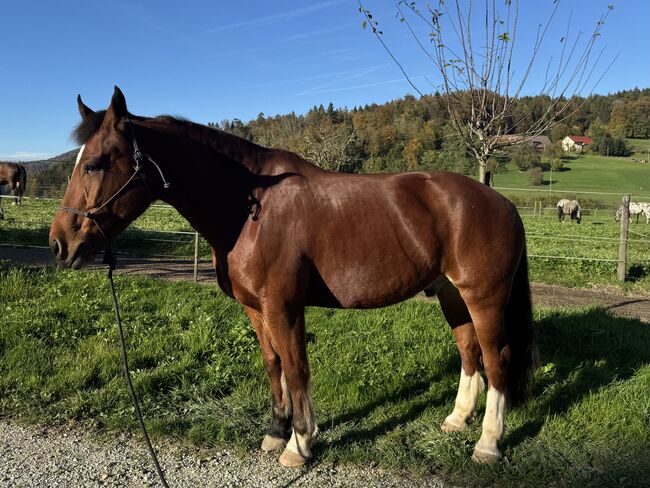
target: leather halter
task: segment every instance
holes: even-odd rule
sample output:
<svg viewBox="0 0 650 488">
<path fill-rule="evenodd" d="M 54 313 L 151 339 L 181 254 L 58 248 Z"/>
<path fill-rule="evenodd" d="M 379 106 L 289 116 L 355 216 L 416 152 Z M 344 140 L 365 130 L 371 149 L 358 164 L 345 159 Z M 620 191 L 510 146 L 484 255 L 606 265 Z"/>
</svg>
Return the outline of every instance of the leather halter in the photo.
<svg viewBox="0 0 650 488">
<path fill-rule="evenodd" d="M 133 122 L 129 118 L 124 121 L 129 128 L 131 136 L 133 148 L 133 158 L 135 162 L 133 174 L 129 178 L 114 194 L 98 207 L 91 210 L 81 210 L 61 205 L 56 209 L 64 211 L 90 219 L 97 227 L 104 240 L 109 244 L 109 241 L 95 217 L 98 212 L 119 196 L 122 192 L 142 170 L 144 161 L 148 161 L 155 166 L 159 173 L 163 182 L 163 188 L 168 189 L 171 185 L 166 180 L 160 167 L 149 155 L 140 150 L 136 140 Z"/>
</svg>

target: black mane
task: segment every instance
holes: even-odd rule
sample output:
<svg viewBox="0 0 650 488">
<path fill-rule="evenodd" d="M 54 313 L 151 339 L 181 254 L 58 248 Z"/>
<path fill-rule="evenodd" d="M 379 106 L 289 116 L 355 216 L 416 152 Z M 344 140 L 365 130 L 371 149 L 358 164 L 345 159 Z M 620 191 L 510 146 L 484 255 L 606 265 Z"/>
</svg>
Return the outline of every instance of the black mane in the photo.
<svg viewBox="0 0 650 488">
<path fill-rule="evenodd" d="M 106 111 L 105 109 L 100 111 L 94 112 L 81 121 L 73 131 L 72 135 L 72 139 L 80 145 L 85 144 L 98 130 L 103 122 Z"/>
<path fill-rule="evenodd" d="M 156 117 L 151 118 L 136 116 L 129 114 L 131 120 L 138 120 L 162 123 L 171 127 L 183 128 L 188 136 L 196 140 L 207 144 L 217 151 L 223 152 L 223 145 L 225 142 L 227 146 L 237 146 L 249 148 L 262 149 L 260 146 L 248 140 L 222 130 L 194 122 L 183 116 L 160 115 Z M 103 122 L 107 110 L 101 110 L 90 114 L 78 124 L 72 133 L 72 139 L 80 145 L 85 144 L 100 128 Z"/>
</svg>

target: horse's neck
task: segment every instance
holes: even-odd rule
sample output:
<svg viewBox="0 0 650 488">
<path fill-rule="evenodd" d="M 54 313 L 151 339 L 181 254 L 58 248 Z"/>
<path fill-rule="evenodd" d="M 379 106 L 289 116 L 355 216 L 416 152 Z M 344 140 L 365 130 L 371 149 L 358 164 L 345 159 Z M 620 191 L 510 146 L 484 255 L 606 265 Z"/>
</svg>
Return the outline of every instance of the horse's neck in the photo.
<svg viewBox="0 0 650 488">
<path fill-rule="evenodd" d="M 182 216 L 188 220 L 192 226 L 204 236 L 213 247 L 227 247 L 241 228 L 247 214 L 247 203 L 251 188 L 252 168 L 255 163 L 254 155 L 248 155 L 234 147 L 225 148 L 223 153 L 214 149 L 215 141 L 210 144 L 205 144 L 189 138 L 177 137 L 167 137 L 157 142 L 151 154 L 147 148 L 143 148 L 159 165 L 171 187 L 159 191 L 160 198 L 176 208 Z M 241 160 L 233 160 L 236 156 Z"/>
</svg>

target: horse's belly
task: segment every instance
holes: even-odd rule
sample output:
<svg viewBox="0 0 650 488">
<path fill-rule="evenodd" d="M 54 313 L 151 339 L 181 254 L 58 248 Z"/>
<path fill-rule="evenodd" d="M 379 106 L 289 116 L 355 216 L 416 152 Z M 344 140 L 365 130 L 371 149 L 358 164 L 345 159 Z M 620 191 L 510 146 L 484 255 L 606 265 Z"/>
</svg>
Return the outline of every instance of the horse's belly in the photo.
<svg viewBox="0 0 650 488">
<path fill-rule="evenodd" d="M 397 265 L 384 262 L 376 266 L 362 265 L 358 266 L 351 265 L 338 273 L 322 277 L 326 288 L 335 299 L 338 306 L 345 308 L 377 308 L 397 303 L 413 296 L 424 288 L 432 281 L 434 272 L 429 266 L 423 265 L 417 269 L 410 263 L 404 263 Z"/>
</svg>

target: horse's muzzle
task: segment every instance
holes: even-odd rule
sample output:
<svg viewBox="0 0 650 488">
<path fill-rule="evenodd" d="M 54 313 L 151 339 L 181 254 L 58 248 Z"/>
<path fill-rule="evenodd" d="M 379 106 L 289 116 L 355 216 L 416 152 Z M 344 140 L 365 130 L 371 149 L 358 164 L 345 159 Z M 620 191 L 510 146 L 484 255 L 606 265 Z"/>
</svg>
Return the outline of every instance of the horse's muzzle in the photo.
<svg viewBox="0 0 650 488">
<path fill-rule="evenodd" d="M 67 245 L 56 238 L 53 238 L 50 243 L 50 249 L 56 260 L 59 265 L 66 268 L 70 268 L 76 270 L 94 261 L 94 257 L 95 253 L 89 244 L 83 241 L 78 244 L 75 249 L 68 249 Z"/>
</svg>

